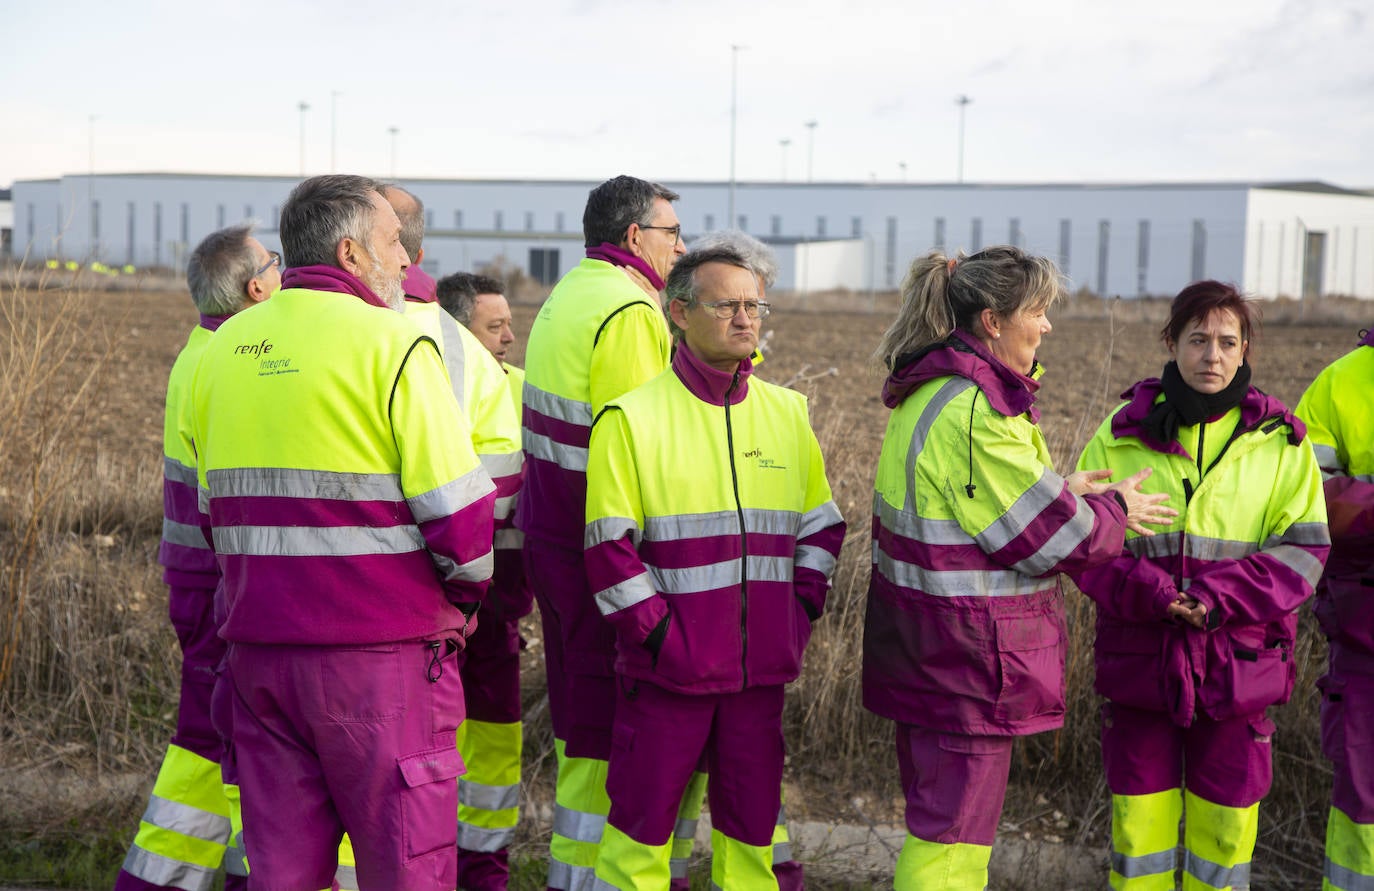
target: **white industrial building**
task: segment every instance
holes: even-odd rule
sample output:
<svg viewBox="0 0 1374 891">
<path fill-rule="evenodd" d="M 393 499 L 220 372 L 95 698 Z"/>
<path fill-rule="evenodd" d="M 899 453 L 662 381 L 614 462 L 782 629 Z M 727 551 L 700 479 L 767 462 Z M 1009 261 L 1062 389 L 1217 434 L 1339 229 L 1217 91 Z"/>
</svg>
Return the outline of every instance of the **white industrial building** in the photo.
<svg viewBox="0 0 1374 891">
<path fill-rule="evenodd" d="M 971 252 L 995 243 L 1011 243 L 1056 259 L 1075 288 L 1124 297 L 1173 294 L 1189 281 L 1207 277 L 1237 282 L 1246 292 L 1265 297 L 1347 295 L 1374 299 L 1374 195 L 1319 183 L 959 184 L 744 182 L 667 182 L 683 196 L 676 206 L 687 237 L 724 227 L 732 198 L 739 227 L 774 245 L 780 261 L 780 288 L 802 291 L 891 289 L 898 286 L 910 259 L 933 248 Z M 278 213 L 297 177 L 141 173 L 63 176 L 59 179 L 17 181 L 12 186 L 14 256 L 34 260 L 58 258 L 181 269 L 189 249 L 215 228 L 255 219 L 263 242 L 276 248 Z M 401 180 L 427 204 L 426 270 L 437 276 L 481 267 L 500 258 L 546 284 L 554 281 L 582 258 L 581 213 L 593 181 L 493 180 Z"/>
</svg>

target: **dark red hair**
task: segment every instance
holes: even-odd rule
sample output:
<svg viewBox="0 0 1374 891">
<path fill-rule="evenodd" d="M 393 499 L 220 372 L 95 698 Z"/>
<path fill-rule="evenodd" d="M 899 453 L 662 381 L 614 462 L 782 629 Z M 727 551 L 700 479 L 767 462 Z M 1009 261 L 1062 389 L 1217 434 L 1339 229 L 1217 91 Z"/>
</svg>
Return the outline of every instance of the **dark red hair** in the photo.
<svg viewBox="0 0 1374 891">
<path fill-rule="evenodd" d="M 1169 319 L 1161 332 L 1161 337 L 1165 344 L 1178 342 L 1184 330 L 1190 322 L 1205 320 L 1212 312 L 1229 310 L 1235 315 L 1239 323 L 1243 340 L 1249 342 L 1258 320 L 1251 301 L 1244 297 L 1234 285 L 1212 280 L 1204 280 L 1187 285 L 1172 301 Z"/>
</svg>

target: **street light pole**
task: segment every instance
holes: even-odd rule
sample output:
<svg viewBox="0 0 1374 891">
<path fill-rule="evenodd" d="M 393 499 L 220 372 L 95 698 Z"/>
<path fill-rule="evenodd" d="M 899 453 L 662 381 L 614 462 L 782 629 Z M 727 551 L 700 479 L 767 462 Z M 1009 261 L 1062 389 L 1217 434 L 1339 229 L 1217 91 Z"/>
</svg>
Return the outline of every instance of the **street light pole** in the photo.
<svg viewBox="0 0 1374 891">
<path fill-rule="evenodd" d="M 815 129 L 819 123 L 815 120 L 806 121 L 804 125 L 808 130 L 808 150 L 807 173 L 807 182 L 813 181 L 814 137 Z"/>
<path fill-rule="evenodd" d="M 959 108 L 958 129 L 958 155 L 957 182 L 962 183 L 964 179 L 964 142 L 966 106 L 973 101 L 966 95 L 961 95 L 955 100 Z"/>
<path fill-rule="evenodd" d="M 781 180 L 786 183 L 787 177 L 787 150 L 791 142 L 791 138 L 783 138 L 778 141 L 781 148 Z"/>
<path fill-rule="evenodd" d="M 737 62 L 738 52 L 745 48 L 741 45 L 731 44 L 731 96 L 730 119 L 730 143 L 727 229 L 732 229 L 736 227 L 735 219 L 736 156 L 737 114 Z"/>
<path fill-rule="evenodd" d="M 337 136 L 336 124 L 337 118 L 337 99 L 340 94 L 340 91 L 331 91 L 331 162 L 330 169 L 331 173 L 337 172 L 336 138 Z"/>
<path fill-rule="evenodd" d="M 387 129 L 391 137 L 391 155 L 390 178 L 394 183 L 396 179 L 397 138 L 399 132 L 399 128 L 393 125 Z"/>
<path fill-rule="evenodd" d="M 310 105 L 304 101 L 297 102 L 300 116 L 299 135 L 300 176 L 303 180 L 306 172 L 306 150 L 305 143 L 306 121 L 306 114 L 310 109 Z"/>
</svg>

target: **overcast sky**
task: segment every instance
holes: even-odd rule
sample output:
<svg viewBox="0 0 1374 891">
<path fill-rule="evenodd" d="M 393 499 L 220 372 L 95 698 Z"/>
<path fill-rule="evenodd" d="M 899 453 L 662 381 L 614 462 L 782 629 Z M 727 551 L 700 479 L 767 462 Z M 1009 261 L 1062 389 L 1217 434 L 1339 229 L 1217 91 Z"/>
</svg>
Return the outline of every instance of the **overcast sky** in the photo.
<svg viewBox="0 0 1374 891">
<path fill-rule="evenodd" d="M 508 0 L 500 3 L 261 0 L 209 4 L 175 0 L 4 0 L 5 37 L 0 57 L 0 188 L 16 180 L 96 170 L 300 174 L 302 112 L 307 172 L 393 173 L 401 177 L 603 178 L 623 172 L 666 181 L 729 178 L 732 55 L 737 64 L 736 176 L 748 180 L 864 180 L 954 181 L 958 170 L 959 96 L 966 95 L 964 175 L 968 182 L 1278 180 L 1317 179 L 1348 187 L 1374 187 L 1374 8 L 1365 0 L 1034 0 L 755 2 L 744 0 Z"/>
</svg>

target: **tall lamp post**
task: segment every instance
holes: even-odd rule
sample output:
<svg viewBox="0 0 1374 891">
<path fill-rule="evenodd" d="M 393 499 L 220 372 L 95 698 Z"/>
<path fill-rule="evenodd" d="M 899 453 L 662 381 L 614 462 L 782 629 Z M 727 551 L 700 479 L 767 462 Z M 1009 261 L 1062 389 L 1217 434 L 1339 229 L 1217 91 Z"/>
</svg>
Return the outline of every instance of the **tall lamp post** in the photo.
<svg viewBox="0 0 1374 891">
<path fill-rule="evenodd" d="M 736 148 L 737 114 L 737 58 L 740 50 L 745 49 L 743 45 L 731 44 L 731 96 L 730 119 L 730 146 L 727 224 L 726 228 L 731 229 L 735 228 Z"/>
<path fill-rule="evenodd" d="M 961 95 L 955 100 L 959 108 L 958 127 L 958 153 L 957 182 L 962 183 L 964 179 L 964 149 L 965 115 L 967 105 L 971 103 L 972 99 L 966 95 Z"/>
<path fill-rule="evenodd" d="M 390 143 L 391 152 L 390 179 L 395 182 L 396 178 L 397 138 L 400 129 L 394 125 L 388 128 L 388 132 L 391 138 Z"/>
<path fill-rule="evenodd" d="M 807 171 L 807 182 L 811 182 L 813 178 L 814 140 L 815 129 L 819 123 L 815 120 L 809 120 L 804 125 L 808 131 L 808 148 Z"/>
<path fill-rule="evenodd" d="M 783 138 L 778 141 L 781 148 L 781 180 L 786 183 L 787 177 L 787 150 L 790 145 L 792 140 L 789 138 Z"/>
<path fill-rule="evenodd" d="M 306 121 L 306 114 L 310 109 L 310 105 L 304 101 L 299 101 L 298 108 L 300 117 L 299 130 L 299 155 L 300 177 L 304 180 L 306 172 L 306 150 L 305 143 Z"/>
</svg>

